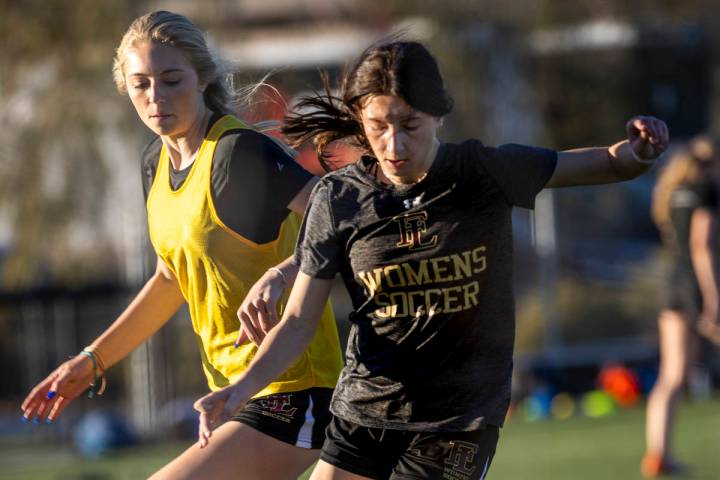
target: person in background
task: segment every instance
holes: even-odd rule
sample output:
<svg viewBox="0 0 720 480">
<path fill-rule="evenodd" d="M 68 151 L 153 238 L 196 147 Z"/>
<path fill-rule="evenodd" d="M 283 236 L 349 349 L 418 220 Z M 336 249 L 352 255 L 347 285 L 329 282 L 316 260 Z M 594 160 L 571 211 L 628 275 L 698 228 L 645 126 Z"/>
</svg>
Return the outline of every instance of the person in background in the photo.
<svg viewBox="0 0 720 480">
<path fill-rule="evenodd" d="M 712 339 L 718 329 L 718 289 L 716 265 L 718 210 L 720 200 L 717 173 L 720 162 L 720 143 L 707 135 L 695 139 L 672 155 L 659 177 L 653 195 L 652 216 L 660 231 L 665 245 L 672 252 L 673 266 L 668 283 L 666 302 L 658 317 L 660 365 L 658 378 L 648 398 L 646 425 L 646 452 L 641 463 L 641 472 L 648 478 L 681 472 L 685 469 L 672 455 L 671 440 L 677 401 L 687 377 L 689 369 L 697 356 L 699 331 Z"/>
<path fill-rule="evenodd" d="M 143 153 L 142 172 L 151 241 L 158 258 L 155 273 L 116 321 L 81 353 L 61 365 L 33 389 L 22 404 L 24 420 L 53 422 L 73 399 L 90 388 L 91 395 L 103 393 L 105 372 L 162 327 L 184 302 L 188 304 L 194 331 L 199 340 L 202 365 L 211 391 L 220 389 L 238 380 L 258 350 L 251 340 L 276 323 L 279 298 L 294 280 L 298 270 L 291 260 L 301 219 L 316 178 L 304 171 L 278 142 L 250 128 L 233 115 L 233 92 L 221 63 L 209 49 L 203 33 L 184 16 L 159 10 L 135 19 L 118 46 L 112 72 L 119 92 L 127 93 L 141 120 L 156 136 Z M 152 478 L 199 479 L 243 478 L 294 479 L 317 459 L 329 418 L 328 405 L 342 362 L 335 322 L 327 302 L 320 309 L 320 327 L 292 363 L 268 380 L 248 403 L 216 431 L 214 443 L 206 448 L 191 447 Z M 240 316 L 258 327 L 236 341 Z"/>
<path fill-rule="evenodd" d="M 509 404 L 514 336 L 511 211 L 514 205 L 532 209 L 536 195 L 544 188 L 616 182 L 636 177 L 648 169 L 669 143 L 666 123 L 653 117 L 635 116 L 625 123 L 626 138 L 608 147 L 561 151 L 518 145 L 490 147 L 473 138 L 458 144 L 440 142 L 437 132 L 453 105 L 434 57 L 421 43 L 400 41 L 369 47 L 344 77 L 337 97 L 333 97 L 326 82 L 325 94 L 304 99 L 282 129 L 295 145 L 312 139 L 322 157 L 331 141 L 348 140 L 365 151 L 361 160 L 325 175 L 314 189 L 294 257 L 300 269 L 281 322 L 264 339 L 251 365 L 233 384 L 197 400 L 201 442 L 210 442 L 213 428 L 231 416 L 269 380 L 290 365 L 312 338 L 335 276 L 341 274 L 353 303 L 346 361 L 331 403 L 333 418 L 312 479 L 483 479 L 487 475 Z"/>
</svg>

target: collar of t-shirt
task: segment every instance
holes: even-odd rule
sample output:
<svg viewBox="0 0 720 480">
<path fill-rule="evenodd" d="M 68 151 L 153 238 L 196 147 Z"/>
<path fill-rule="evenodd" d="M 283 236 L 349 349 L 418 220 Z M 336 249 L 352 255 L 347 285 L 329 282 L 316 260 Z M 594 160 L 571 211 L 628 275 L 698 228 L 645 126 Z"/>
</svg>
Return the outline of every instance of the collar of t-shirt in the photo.
<svg viewBox="0 0 720 480">
<path fill-rule="evenodd" d="M 181 169 L 175 169 L 171 161 L 170 166 L 170 180 L 172 189 L 176 190 L 180 188 L 188 176 L 194 162 Z M 212 115 L 208 124 L 203 138 L 207 137 L 208 134 L 213 125 L 224 115 L 220 113 L 213 111 Z"/>
</svg>

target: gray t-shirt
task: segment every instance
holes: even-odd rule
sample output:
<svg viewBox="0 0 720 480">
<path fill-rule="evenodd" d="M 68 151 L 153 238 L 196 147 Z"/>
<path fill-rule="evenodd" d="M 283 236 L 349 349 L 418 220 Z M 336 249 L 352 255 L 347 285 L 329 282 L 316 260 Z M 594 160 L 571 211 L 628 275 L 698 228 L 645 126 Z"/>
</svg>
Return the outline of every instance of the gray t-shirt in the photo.
<svg viewBox="0 0 720 480">
<path fill-rule="evenodd" d="M 337 417 L 365 426 L 418 431 L 452 431 L 475 430 L 487 424 L 502 426 L 509 402 L 514 336 L 514 306 L 512 282 L 512 241 L 511 208 L 516 205 L 532 209 L 535 195 L 544 187 L 554 171 L 557 157 L 556 151 L 510 144 L 497 148 L 486 147 L 475 139 L 458 144 L 442 144 L 425 180 L 405 189 L 381 184 L 375 177 L 376 161 L 368 157 L 323 177 L 316 187 L 301 230 L 295 260 L 305 274 L 317 278 L 332 278 L 340 271 L 354 305 L 345 364 L 330 408 Z"/>
</svg>

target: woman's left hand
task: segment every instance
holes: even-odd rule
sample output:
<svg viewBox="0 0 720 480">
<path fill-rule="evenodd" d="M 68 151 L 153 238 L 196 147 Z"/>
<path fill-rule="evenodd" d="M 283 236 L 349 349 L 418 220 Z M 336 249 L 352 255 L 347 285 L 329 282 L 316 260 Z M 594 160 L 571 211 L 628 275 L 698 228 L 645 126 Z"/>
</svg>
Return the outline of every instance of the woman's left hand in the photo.
<svg viewBox="0 0 720 480">
<path fill-rule="evenodd" d="M 280 321 L 277 312 L 277 304 L 286 287 L 283 277 L 275 271 L 269 270 L 256 282 L 247 294 L 237 312 L 241 327 L 235 343 L 236 347 L 249 339 L 257 345 L 261 343 L 266 334 Z"/>
<path fill-rule="evenodd" d="M 199 399 L 194 403 L 193 408 L 199 412 L 199 420 L 198 441 L 201 449 L 207 446 L 214 430 L 227 421 L 234 415 L 241 410 L 247 401 L 247 397 L 241 393 L 239 386 L 234 384 L 217 391 L 210 393 Z"/>
<path fill-rule="evenodd" d="M 669 142 L 669 131 L 665 122 L 657 118 L 650 116 L 634 116 L 626 124 L 626 132 L 628 141 L 633 151 L 638 158 L 649 161 L 653 160 L 666 150 Z"/>
</svg>

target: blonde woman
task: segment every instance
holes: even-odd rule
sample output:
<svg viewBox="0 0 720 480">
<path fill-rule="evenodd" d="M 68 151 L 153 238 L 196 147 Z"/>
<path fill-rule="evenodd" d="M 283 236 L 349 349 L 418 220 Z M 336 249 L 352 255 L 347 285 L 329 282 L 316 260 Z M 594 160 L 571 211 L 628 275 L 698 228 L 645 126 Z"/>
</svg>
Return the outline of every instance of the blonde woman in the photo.
<svg viewBox="0 0 720 480">
<path fill-rule="evenodd" d="M 720 157 L 717 141 L 708 137 L 699 137 L 672 156 L 659 178 L 653 194 L 652 216 L 662 234 L 664 242 L 673 252 L 673 268 L 668 287 L 667 302 L 658 317 L 660 352 L 659 376 L 648 398 L 646 426 L 646 453 L 641 464 L 642 473 L 648 478 L 680 472 L 681 468 L 672 455 L 671 436 L 676 403 L 686 378 L 688 367 L 695 358 L 698 338 L 695 331 L 699 328 L 711 334 L 717 324 L 718 310 L 718 287 L 715 266 L 715 248 L 714 239 L 717 226 L 718 198 L 717 180 L 711 172 L 717 168 Z"/>
<path fill-rule="evenodd" d="M 151 241 L 158 257 L 156 272 L 117 320 L 85 350 L 59 367 L 33 389 L 22 405 L 25 420 L 53 422 L 71 401 L 89 388 L 91 393 L 102 393 L 105 372 L 163 326 L 184 302 L 188 303 L 194 331 L 200 341 L 202 365 L 211 391 L 223 388 L 240 378 L 258 348 L 248 339 L 257 339 L 277 321 L 277 304 L 284 290 L 293 283 L 298 268 L 286 259 L 292 254 L 309 193 L 317 180 L 297 165 L 287 151 L 270 138 L 251 129 L 232 114 L 233 94 L 221 65 L 209 49 L 201 31 L 185 17 L 160 10 L 143 16 L 132 23 L 117 49 L 113 71 L 119 92 L 127 93 L 141 120 L 158 136 L 144 151 L 142 166 Z M 328 403 L 342 363 L 336 328 L 329 306 L 323 305 L 321 325 L 310 344 L 283 373 L 273 377 L 241 411 L 215 431 L 213 444 L 202 449 L 195 445 L 156 474 L 154 479 L 295 478 L 317 459 L 329 418 Z M 239 339 L 240 320 L 246 323 Z"/>
</svg>

